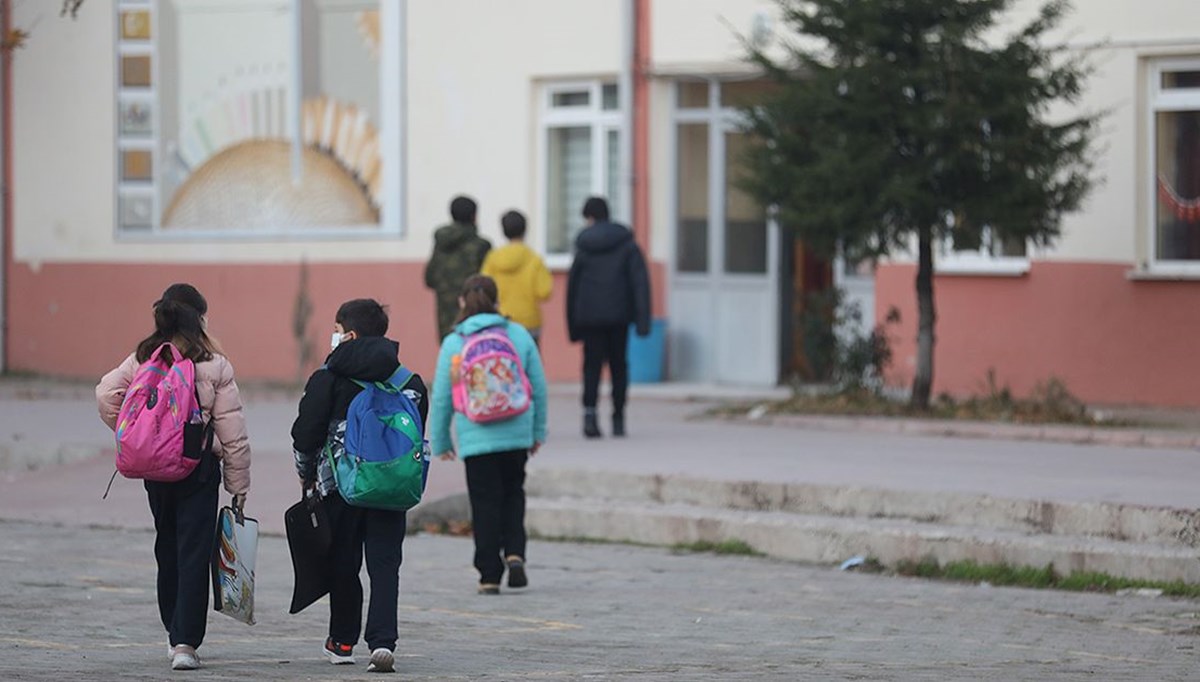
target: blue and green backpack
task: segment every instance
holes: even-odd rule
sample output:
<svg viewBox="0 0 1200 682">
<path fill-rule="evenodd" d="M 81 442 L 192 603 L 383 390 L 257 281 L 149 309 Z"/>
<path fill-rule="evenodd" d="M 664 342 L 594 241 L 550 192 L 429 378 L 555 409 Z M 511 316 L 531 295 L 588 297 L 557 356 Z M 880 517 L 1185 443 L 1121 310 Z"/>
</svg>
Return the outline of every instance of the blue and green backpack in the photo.
<svg viewBox="0 0 1200 682">
<path fill-rule="evenodd" d="M 347 412 L 344 441 L 340 443 L 331 438 L 325 447 L 339 492 L 349 504 L 362 507 L 391 510 L 409 510 L 421 500 L 429 468 L 429 455 L 424 436 L 424 428 L 417 405 L 403 391 L 413 376 L 412 372 L 400 365 L 386 382 L 367 383 L 355 380 L 363 389 L 352 401 Z"/>
</svg>

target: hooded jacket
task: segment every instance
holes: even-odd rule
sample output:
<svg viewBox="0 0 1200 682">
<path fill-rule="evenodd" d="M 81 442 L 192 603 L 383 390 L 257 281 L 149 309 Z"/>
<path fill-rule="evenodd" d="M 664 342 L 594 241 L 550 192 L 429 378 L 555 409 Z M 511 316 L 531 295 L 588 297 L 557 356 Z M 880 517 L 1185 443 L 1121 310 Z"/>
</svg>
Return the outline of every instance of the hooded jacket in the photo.
<svg viewBox="0 0 1200 682">
<path fill-rule="evenodd" d="M 552 281 L 551 274 L 538 254 L 522 242 L 514 242 L 487 253 L 480 272 L 494 279 L 498 288 L 500 313 L 530 330 L 540 329 L 542 325 L 540 303 L 548 299 L 552 291 Z"/>
<path fill-rule="evenodd" d="M 645 260 L 629 229 L 622 225 L 609 222 L 599 222 L 582 230 L 576 239 L 576 251 L 568 278 L 567 297 L 567 312 L 568 332 L 572 341 L 581 340 L 584 329 L 624 326 L 634 323 L 640 336 L 648 335 L 650 326 L 650 286 Z"/>
<path fill-rule="evenodd" d="M 464 281 L 470 276 L 479 272 L 486 255 L 491 248 L 491 243 L 479 235 L 476 225 L 456 222 L 439 228 L 435 231 L 433 253 L 426 267 L 424 275 L 426 286 L 436 292 L 439 339 L 448 334 L 453 327 L 458 310 L 457 300 Z"/>
<path fill-rule="evenodd" d="M 367 382 L 386 381 L 399 367 L 397 342 L 383 337 L 363 337 L 340 343 L 327 357 L 325 365 L 312 374 L 307 383 L 299 405 L 298 415 L 291 430 L 296 471 L 305 484 L 317 482 L 319 492 L 325 497 L 336 489 L 332 468 L 322 451 L 331 433 L 345 421 L 350 403 L 364 389 L 352 380 Z M 415 374 L 405 388 L 405 394 L 417 404 L 423 426 L 427 425 L 429 407 L 426 386 L 421 377 Z"/>
<path fill-rule="evenodd" d="M 214 355 L 211 360 L 195 363 L 195 385 L 203 415 L 211 420 L 215 437 L 214 452 L 221 461 L 225 489 L 231 494 L 245 494 L 249 491 L 251 455 L 243 407 L 232 364 L 223 355 Z M 122 364 L 104 376 L 96 387 L 96 396 L 101 419 L 110 429 L 114 429 L 125 394 L 139 366 L 135 354 L 130 354 Z"/>
<path fill-rule="evenodd" d="M 438 357 L 433 390 L 434 401 L 432 421 L 428 432 L 432 454 L 438 455 L 453 449 L 450 433 L 452 423 L 458 438 L 458 456 L 463 458 L 490 453 L 529 448 L 536 442 L 542 443 L 546 441 L 547 393 L 545 377 L 538 349 L 527 330 L 497 314 L 481 313 L 470 317 L 455 327 L 455 332 L 447 336 L 443 342 Z M 533 403 L 529 410 L 513 418 L 484 424 L 475 423 L 453 409 L 451 378 L 452 358 L 461 352 L 467 335 L 493 326 L 504 326 L 516 350 L 531 387 Z"/>
</svg>

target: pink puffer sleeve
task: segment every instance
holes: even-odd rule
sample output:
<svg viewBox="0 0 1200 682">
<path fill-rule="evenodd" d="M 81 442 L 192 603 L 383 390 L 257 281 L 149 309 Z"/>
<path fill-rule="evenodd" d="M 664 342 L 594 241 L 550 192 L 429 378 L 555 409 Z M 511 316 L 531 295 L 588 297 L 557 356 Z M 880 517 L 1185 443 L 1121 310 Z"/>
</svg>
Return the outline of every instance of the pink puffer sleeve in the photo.
<svg viewBox="0 0 1200 682">
<path fill-rule="evenodd" d="M 214 381 L 214 397 L 211 415 L 216 437 L 221 445 L 225 488 L 231 494 L 247 493 L 250 486 L 250 475 L 251 455 L 244 411 L 232 365 L 223 356 L 217 356 L 218 375 Z"/>
<path fill-rule="evenodd" d="M 104 375 L 96 387 L 95 391 L 98 409 L 101 420 L 111 429 L 115 431 L 116 423 L 126 391 L 138 366 L 135 358 L 132 353 L 116 368 Z"/>
</svg>

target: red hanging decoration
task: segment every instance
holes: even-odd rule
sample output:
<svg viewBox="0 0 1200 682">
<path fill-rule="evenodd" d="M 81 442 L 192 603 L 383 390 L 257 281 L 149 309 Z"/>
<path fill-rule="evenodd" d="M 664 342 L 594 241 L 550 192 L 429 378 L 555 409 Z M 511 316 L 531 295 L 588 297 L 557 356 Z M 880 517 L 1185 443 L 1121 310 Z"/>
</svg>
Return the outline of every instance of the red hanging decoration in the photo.
<svg viewBox="0 0 1200 682">
<path fill-rule="evenodd" d="M 1162 204 L 1175 215 L 1178 220 L 1191 224 L 1200 223 L 1200 197 L 1186 200 L 1177 193 L 1164 176 L 1159 175 L 1157 179 L 1157 186 L 1159 199 Z"/>
</svg>

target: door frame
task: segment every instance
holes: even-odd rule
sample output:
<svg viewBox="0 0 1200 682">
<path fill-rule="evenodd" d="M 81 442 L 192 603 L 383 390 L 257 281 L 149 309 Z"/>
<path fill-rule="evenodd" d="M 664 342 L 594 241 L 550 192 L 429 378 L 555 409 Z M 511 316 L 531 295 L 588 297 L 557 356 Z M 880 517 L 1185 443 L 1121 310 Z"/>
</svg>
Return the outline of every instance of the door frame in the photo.
<svg viewBox="0 0 1200 682">
<path fill-rule="evenodd" d="M 708 383 L 750 383 L 760 385 L 778 385 L 780 373 L 781 302 L 779 293 L 781 266 L 781 235 L 773 210 L 766 210 L 766 271 L 760 274 L 725 272 L 726 218 L 726 134 L 740 133 L 741 116 L 735 108 L 721 106 L 721 79 L 714 77 L 675 79 L 669 89 L 669 128 L 667 155 L 671 165 L 667 185 L 667 196 L 670 254 L 668 261 L 669 296 L 673 297 L 675 288 L 680 285 L 692 290 L 707 291 L 709 316 L 714 326 L 714 352 L 707 362 L 707 375 L 702 380 Z M 767 356 L 771 365 L 769 376 L 750 382 L 722 376 L 720 364 L 719 298 L 721 291 L 759 289 L 770 299 L 770 323 L 763 339 L 772 346 Z M 679 183 L 679 128 L 681 124 L 707 124 L 708 181 L 707 270 L 704 274 L 678 271 Z M 682 80 L 703 81 L 708 85 L 707 107 L 682 110 L 678 105 L 680 86 Z"/>
</svg>

